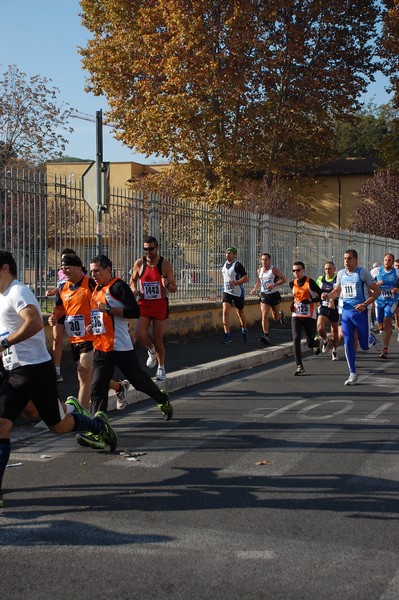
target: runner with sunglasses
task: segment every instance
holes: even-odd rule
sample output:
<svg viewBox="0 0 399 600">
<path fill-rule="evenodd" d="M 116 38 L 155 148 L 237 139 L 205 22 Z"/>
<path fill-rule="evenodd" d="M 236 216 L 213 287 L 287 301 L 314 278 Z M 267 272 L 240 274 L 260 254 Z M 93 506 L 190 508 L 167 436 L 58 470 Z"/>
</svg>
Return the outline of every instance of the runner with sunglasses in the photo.
<svg viewBox="0 0 399 600">
<path fill-rule="evenodd" d="M 308 347 L 313 349 L 315 355 L 320 354 L 320 341 L 315 339 L 316 331 L 316 303 L 320 301 L 321 290 L 314 280 L 305 275 L 305 264 L 301 261 L 295 261 L 292 268 L 295 279 L 289 283 L 294 298 L 291 306 L 292 316 L 291 322 L 292 330 L 294 355 L 297 366 L 293 376 L 299 376 L 304 375 L 305 371 L 302 361 L 301 346 L 301 340 L 302 332 L 304 329 Z"/>
<path fill-rule="evenodd" d="M 170 262 L 159 254 L 159 245 L 157 239 L 151 235 L 144 238 L 143 248 L 145 256 L 137 260 L 134 265 L 130 283 L 131 288 L 140 308 L 140 315 L 136 328 L 136 338 L 148 351 L 146 366 L 151 369 L 158 364 L 156 379 L 162 381 L 166 379 L 165 364 L 165 350 L 163 338 L 166 321 L 169 315 L 168 293 L 176 293 L 177 289 L 173 268 Z M 148 333 L 151 323 L 153 328 L 153 340 L 149 337 Z"/>
</svg>

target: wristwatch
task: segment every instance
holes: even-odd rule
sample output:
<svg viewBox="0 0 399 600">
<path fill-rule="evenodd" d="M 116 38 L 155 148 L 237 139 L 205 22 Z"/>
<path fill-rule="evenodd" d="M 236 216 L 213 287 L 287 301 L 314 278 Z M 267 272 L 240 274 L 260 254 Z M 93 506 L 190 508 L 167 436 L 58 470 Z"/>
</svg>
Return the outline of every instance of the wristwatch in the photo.
<svg viewBox="0 0 399 600">
<path fill-rule="evenodd" d="M 7 338 L 3 338 L 0 343 L 3 348 L 6 349 L 10 348 L 11 344 L 9 342 Z"/>
<path fill-rule="evenodd" d="M 105 311 L 108 315 L 109 314 L 111 310 L 111 306 L 109 306 L 107 305 L 105 309 Z"/>
</svg>

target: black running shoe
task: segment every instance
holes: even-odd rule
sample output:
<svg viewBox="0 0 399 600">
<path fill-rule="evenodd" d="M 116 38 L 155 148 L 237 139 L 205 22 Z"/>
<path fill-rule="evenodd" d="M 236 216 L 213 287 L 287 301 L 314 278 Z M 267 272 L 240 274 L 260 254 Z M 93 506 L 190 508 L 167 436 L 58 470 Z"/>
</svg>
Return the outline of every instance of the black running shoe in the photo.
<svg viewBox="0 0 399 600">
<path fill-rule="evenodd" d="M 294 376 L 300 376 L 304 375 L 305 371 L 303 365 L 298 365 L 295 371 L 294 372 Z"/>
<path fill-rule="evenodd" d="M 258 339 L 264 344 L 267 345 L 271 345 L 271 341 L 270 340 L 269 335 L 265 334 L 263 336 Z"/>
<path fill-rule="evenodd" d="M 109 452 L 115 451 L 118 441 L 118 437 L 116 433 L 110 424 L 108 415 L 102 411 L 98 411 L 94 416 L 94 418 L 99 418 L 103 422 L 103 426 L 102 430 L 100 434 L 100 438 L 104 442 L 107 447 L 108 445 Z"/>
<path fill-rule="evenodd" d="M 160 390 L 166 395 L 167 399 L 162 403 L 158 403 L 158 407 L 163 415 L 165 420 L 168 421 L 172 419 L 173 414 L 173 410 L 172 406 L 169 401 L 169 398 L 165 390 Z"/>
</svg>

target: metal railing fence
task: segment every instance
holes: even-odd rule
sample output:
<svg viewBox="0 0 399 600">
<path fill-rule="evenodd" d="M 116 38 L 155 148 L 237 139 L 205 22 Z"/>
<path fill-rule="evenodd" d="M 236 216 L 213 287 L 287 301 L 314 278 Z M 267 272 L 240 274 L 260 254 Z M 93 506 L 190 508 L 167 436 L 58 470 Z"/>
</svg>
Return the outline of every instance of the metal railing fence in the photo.
<svg viewBox="0 0 399 600">
<path fill-rule="evenodd" d="M 159 240 L 161 253 L 173 263 L 179 291 L 170 298 L 174 302 L 182 302 L 220 299 L 222 285 L 221 268 L 225 259 L 225 249 L 232 244 L 238 249 L 238 260 L 243 263 L 250 277 L 247 292 L 254 285 L 262 251 L 269 252 L 275 265 L 290 279 L 293 260 L 301 260 L 306 264 L 307 274 L 315 278 L 323 272 L 323 265 L 326 260 L 333 260 L 341 269 L 343 252 L 348 248 L 356 248 L 359 254 L 360 263 L 370 268 L 374 261 L 381 261 L 387 251 L 399 256 L 399 240 L 329 228 L 272 217 L 262 214 L 164 197 L 134 193 L 127 189 L 112 189 L 110 196 L 108 213 L 103 215 L 102 250 L 112 260 L 115 272 L 127 281 L 135 260 L 143 254 L 142 248 L 144 235 L 154 235 Z M 81 183 L 64 177 L 56 177 L 49 182 L 45 173 L 6 168 L 0 177 L 0 247 L 11 251 L 15 257 L 19 268 L 18 278 L 31 287 L 46 311 L 51 300 L 45 297 L 46 290 L 55 287 L 62 248 L 73 247 L 86 266 L 96 254 L 97 216 L 83 197 Z M 290 291 L 287 284 L 281 291 Z"/>
</svg>

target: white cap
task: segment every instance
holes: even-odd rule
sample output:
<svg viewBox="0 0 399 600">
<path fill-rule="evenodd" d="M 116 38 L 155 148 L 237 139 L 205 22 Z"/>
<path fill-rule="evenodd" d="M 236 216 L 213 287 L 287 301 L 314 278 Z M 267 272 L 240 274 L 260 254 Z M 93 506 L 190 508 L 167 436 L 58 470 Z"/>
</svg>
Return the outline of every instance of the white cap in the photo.
<svg viewBox="0 0 399 600">
<path fill-rule="evenodd" d="M 379 262 L 374 262 L 372 266 L 372 268 L 375 268 L 381 266 Z"/>
</svg>

